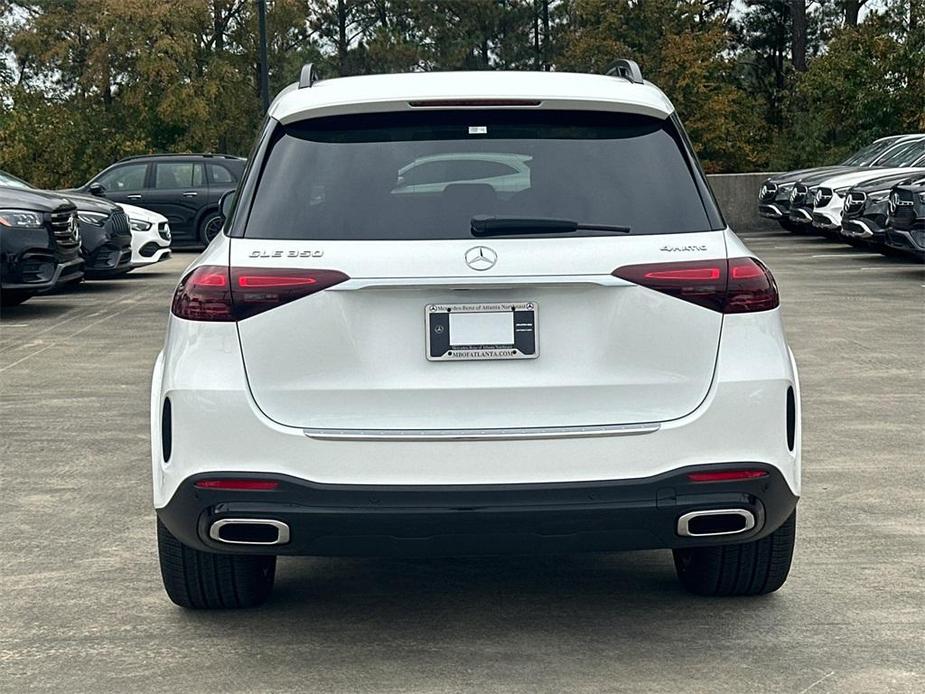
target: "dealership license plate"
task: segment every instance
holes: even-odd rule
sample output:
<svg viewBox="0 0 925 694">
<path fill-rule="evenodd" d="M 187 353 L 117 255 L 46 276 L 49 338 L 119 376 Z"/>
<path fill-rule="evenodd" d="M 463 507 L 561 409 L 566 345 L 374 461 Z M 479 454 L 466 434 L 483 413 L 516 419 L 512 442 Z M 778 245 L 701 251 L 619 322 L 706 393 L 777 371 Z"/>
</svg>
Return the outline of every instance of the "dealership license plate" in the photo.
<svg viewBox="0 0 925 694">
<path fill-rule="evenodd" d="M 426 309 L 427 335 L 427 359 L 435 361 L 530 359 L 538 357 L 537 326 L 537 306 L 535 302 L 516 303 L 442 304 L 427 305 Z"/>
</svg>

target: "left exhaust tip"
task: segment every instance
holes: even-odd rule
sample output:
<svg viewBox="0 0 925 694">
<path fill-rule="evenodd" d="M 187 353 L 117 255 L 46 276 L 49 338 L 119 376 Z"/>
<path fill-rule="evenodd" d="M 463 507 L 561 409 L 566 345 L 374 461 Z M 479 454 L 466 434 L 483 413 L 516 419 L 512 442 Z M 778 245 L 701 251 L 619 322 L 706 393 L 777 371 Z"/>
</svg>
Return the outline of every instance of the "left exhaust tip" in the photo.
<svg viewBox="0 0 925 694">
<path fill-rule="evenodd" d="M 744 533 L 754 528 L 756 524 L 755 515 L 747 509 L 712 509 L 689 512 L 683 515 L 677 521 L 677 534 L 686 537 L 706 537 L 732 535 Z"/>
</svg>

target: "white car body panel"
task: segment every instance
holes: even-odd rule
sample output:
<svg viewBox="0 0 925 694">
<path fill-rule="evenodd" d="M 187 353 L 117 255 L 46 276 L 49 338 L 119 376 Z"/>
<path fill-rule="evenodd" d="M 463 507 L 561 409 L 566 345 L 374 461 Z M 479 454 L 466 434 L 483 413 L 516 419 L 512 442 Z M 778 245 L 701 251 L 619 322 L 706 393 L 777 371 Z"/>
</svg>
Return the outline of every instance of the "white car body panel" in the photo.
<svg viewBox="0 0 925 694">
<path fill-rule="evenodd" d="M 184 479 L 201 472 L 271 472 L 328 484 L 446 485 L 557 482 L 630 479 L 654 475 L 680 466 L 725 461 L 763 462 L 778 467 L 794 494 L 800 491 L 800 443 L 799 410 L 794 451 L 788 450 L 782 406 L 789 386 L 794 388 L 799 408 L 799 386 L 795 365 L 783 336 L 778 309 L 756 313 L 724 316 L 715 372 L 703 400 L 688 414 L 661 422 L 657 431 L 610 436 L 556 437 L 533 440 L 431 441 L 382 441 L 320 440 L 307 436 L 303 426 L 281 425 L 265 415 L 251 394 L 238 332 L 247 323 L 201 323 L 171 317 L 164 349 L 155 366 L 152 393 L 152 459 L 155 507 L 165 506 Z M 162 460 L 159 403 L 170 396 L 175 421 L 171 462 Z M 233 240 L 220 236 L 194 265 L 226 262 Z M 732 256 L 750 255 L 748 249 L 729 231 L 722 234 Z M 443 414 L 434 412 L 433 424 L 446 424 Z M 292 303 L 317 301 L 318 294 Z M 628 291 L 616 285 L 612 291 Z M 673 237 L 658 237 L 662 243 Z"/>
<path fill-rule="evenodd" d="M 151 227 L 145 231 L 132 230 L 132 267 L 137 268 L 157 263 L 170 257 L 171 253 L 169 234 L 169 227 L 167 218 L 160 214 L 137 206 L 119 203 L 130 220 L 140 220 L 150 223 Z M 159 247 L 152 256 L 144 257 L 140 252 L 145 245 L 153 242 Z M 158 231 L 159 224 L 166 225 L 168 239 L 163 238 Z"/>
</svg>

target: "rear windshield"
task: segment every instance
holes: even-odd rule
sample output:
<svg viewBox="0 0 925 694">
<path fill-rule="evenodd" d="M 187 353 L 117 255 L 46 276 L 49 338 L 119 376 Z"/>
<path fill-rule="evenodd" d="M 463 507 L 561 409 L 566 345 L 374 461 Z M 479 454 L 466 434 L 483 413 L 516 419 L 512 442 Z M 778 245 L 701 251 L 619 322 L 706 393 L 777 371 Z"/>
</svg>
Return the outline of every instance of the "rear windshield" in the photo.
<svg viewBox="0 0 925 694">
<path fill-rule="evenodd" d="M 318 118 L 275 128 L 246 223 L 246 238 L 350 240 L 471 238 L 471 219 L 478 215 L 565 219 L 587 224 L 628 226 L 634 235 L 705 231 L 712 227 L 680 136 L 672 121 L 628 114 L 560 111 L 476 111 L 407 112 Z M 569 235 L 595 235 L 602 232 L 580 231 Z"/>
</svg>

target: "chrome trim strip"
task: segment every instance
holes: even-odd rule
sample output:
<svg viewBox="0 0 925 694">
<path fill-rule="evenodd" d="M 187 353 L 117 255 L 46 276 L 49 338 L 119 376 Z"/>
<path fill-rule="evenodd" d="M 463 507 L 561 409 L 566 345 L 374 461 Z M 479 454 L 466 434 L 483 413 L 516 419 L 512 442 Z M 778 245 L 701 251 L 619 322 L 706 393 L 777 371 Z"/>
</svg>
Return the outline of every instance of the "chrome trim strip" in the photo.
<svg viewBox="0 0 925 694">
<path fill-rule="evenodd" d="M 214 540 L 223 544 L 254 545 L 266 546 L 271 545 L 280 545 L 288 543 L 290 539 L 290 534 L 289 527 L 286 523 L 279 521 L 267 519 L 245 518 L 229 518 L 216 521 L 210 526 L 209 533 L 209 537 Z M 230 525 L 265 525 L 277 528 L 277 540 L 270 542 L 263 542 L 230 540 L 225 539 L 220 536 L 220 528 Z"/>
<path fill-rule="evenodd" d="M 769 203 L 763 203 L 759 205 L 759 215 L 766 218 L 779 219 L 783 217 L 783 213 L 777 205 Z"/>
<path fill-rule="evenodd" d="M 734 509 L 719 509 L 696 511 L 690 512 L 683 515 L 678 519 L 677 528 L 678 535 L 689 537 L 707 537 L 739 534 L 750 530 L 755 527 L 755 517 L 750 511 L 743 509 Z M 744 527 L 738 530 L 712 533 L 694 533 L 690 531 L 689 524 L 691 520 L 699 517 L 712 516 L 717 515 L 736 515 L 740 516 L 744 519 L 745 523 Z"/>
<path fill-rule="evenodd" d="M 624 436 L 648 434 L 658 431 L 661 425 L 656 423 L 645 424 L 580 426 L 482 429 L 341 429 L 303 428 L 305 437 L 320 440 L 383 441 L 461 441 L 484 440 L 513 440 Z"/>
<path fill-rule="evenodd" d="M 352 278 L 325 291 L 353 291 L 367 289 L 396 289 L 401 290 L 420 287 L 444 286 L 459 287 L 477 286 L 481 288 L 488 288 L 526 285 L 535 286 L 571 284 L 583 284 L 618 287 L 623 286 L 635 286 L 631 283 L 611 275 L 588 274 L 583 275 L 506 276 L 482 275 L 435 277 L 364 278 Z"/>
</svg>

